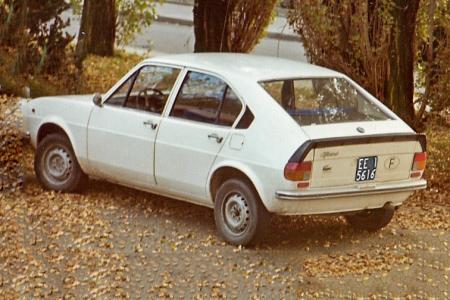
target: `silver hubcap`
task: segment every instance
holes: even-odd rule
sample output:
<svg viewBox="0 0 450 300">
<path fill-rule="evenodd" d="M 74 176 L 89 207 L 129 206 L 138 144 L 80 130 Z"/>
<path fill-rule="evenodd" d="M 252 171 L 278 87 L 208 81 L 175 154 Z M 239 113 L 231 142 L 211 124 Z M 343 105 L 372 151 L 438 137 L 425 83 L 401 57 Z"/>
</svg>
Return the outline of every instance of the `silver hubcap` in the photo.
<svg viewBox="0 0 450 300">
<path fill-rule="evenodd" d="M 240 193 L 235 193 L 228 196 L 224 203 L 224 207 L 223 212 L 225 222 L 227 226 L 232 232 L 236 234 L 240 234 L 244 232 L 247 228 L 250 220 L 250 211 L 246 200 Z"/>
<path fill-rule="evenodd" d="M 65 183 L 69 178 L 71 174 L 72 168 L 72 160 L 70 155 L 66 149 L 60 146 L 56 146 L 47 150 L 44 156 L 43 162 L 44 164 L 44 174 L 46 178 L 49 182 L 53 184 L 58 185 Z"/>
</svg>

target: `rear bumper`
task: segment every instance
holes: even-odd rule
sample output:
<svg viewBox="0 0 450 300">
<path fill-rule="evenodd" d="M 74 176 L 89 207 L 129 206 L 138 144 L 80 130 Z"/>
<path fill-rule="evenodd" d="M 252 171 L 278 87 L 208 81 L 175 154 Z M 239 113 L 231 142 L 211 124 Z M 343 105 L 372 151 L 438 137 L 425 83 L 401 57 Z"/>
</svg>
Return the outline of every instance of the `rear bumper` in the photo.
<svg viewBox="0 0 450 300">
<path fill-rule="evenodd" d="M 304 191 L 276 191 L 275 195 L 278 200 L 289 200 L 294 201 L 336 198 L 349 197 L 357 197 L 384 194 L 394 193 L 411 192 L 417 190 L 424 189 L 428 186 L 426 180 L 421 179 L 416 181 L 409 181 L 366 186 L 341 187 L 337 187 L 330 189 L 312 189 Z"/>
</svg>

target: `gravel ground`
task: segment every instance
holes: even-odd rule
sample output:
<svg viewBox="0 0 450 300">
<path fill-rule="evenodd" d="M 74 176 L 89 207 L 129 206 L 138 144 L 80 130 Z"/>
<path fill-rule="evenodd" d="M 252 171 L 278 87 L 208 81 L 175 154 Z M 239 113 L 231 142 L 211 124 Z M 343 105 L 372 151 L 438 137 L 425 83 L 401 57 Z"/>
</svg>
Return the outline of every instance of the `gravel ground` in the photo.
<svg viewBox="0 0 450 300">
<path fill-rule="evenodd" d="M 234 299 L 353 298 L 361 297 L 373 299 L 410 298 L 449 298 L 450 255 L 449 206 L 435 205 L 429 210 L 413 204 L 421 198 L 419 194 L 407 205 L 401 208 L 393 223 L 379 233 L 373 234 L 353 231 L 340 217 L 274 217 L 271 232 L 264 244 L 250 248 L 234 247 L 224 243 L 216 237 L 212 210 L 171 199 L 136 191 L 100 181 L 91 181 L 88 190 L 83 194 L 65 194 L 43 191 L 29 172 L 23 192 L 0 196 L 0 298 L 134 298 L 187 298 L 191 299 L 230 298 Z"/>
</svg>

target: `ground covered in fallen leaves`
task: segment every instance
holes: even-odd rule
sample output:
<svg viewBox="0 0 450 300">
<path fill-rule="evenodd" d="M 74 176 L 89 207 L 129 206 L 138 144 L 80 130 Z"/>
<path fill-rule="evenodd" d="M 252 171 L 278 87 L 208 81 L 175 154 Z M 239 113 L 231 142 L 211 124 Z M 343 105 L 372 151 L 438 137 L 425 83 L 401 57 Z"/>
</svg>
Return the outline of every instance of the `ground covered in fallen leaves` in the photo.
<svg viewBox="0 0 450 300">
<path fill-rule="evenodd" d="M 137 191 L 100 181 L 91 180 L 88 188 L 83 194 L 63 194 L 43 190 L 36 181 L 32 167 L 33 151 L 30 147 L 18 149 L 1 148 L 1 155 L 6 157 L 2 163 L 16 161 L 14 152 L 24 156 L 22 168 L 26 177 L 23 188 L 8 187 L 0 195 L 0 299 L 63 298 L 70 299 L 165 298 L 209 299 L 214 298 L 265 299 L 322 298 L 407 299 L 450 299 L 450 229 L 449 132 L 444 129 L 430 134 L 429 188 L 413 195 L 405 205 L 398 210 L 392 223 L 380 232 L 374 234 L 352 230 L 341 217 L 274 217 L 271 233 L 263 244 L 249 248 L 236 247 L 225 244 L 216 237 L 212 210 L 175 200 Z M 10 111 L 3 104 L 2 113 Z"/>
<path fill-rule="evenodd" d="M 420 193 L 400 209 L 393 223 L 377 234 L 352 231 L 339 217 L 322 217 L 274 218 L 272 233 L 264 244 L 251 248 L 234 247 L 223 243 L 216 236 L 212 212 L 208 209 L 98 181 L 91 181 L 88 190 L 83 194 L 62 194 L 42 190 L 29 172 L 27 182 L 22 192 L 0 195 L 0 298 L 128 298 L 183 298 L 278 298 L 315 297 L 390 299 L 394 297 L 429 298 L 444 299 L 449 297 L 450 255 L 449 206 L 436 205 L 432 208 L 420 205 Z"/>
</svg>

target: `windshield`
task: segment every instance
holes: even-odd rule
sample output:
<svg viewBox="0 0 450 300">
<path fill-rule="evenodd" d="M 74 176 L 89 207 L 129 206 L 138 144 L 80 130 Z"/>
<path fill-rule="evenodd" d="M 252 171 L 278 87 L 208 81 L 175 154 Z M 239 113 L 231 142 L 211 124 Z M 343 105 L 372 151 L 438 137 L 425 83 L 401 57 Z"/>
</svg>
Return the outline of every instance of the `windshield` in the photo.
<svg viewBox="0 0 450 300">
<path fill-rule="evenodd" d="M 262 87 L 302 126 L 324 124 L 364 121 L 374 121 L 391 119 L 377 105 L 370 101 L 365 97 L 351 84 L 345 78 L 311 78 L 309 79 L 295 79 L 277 80 L 261 82 Z"/>
</svg>

